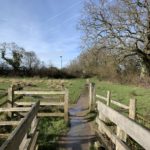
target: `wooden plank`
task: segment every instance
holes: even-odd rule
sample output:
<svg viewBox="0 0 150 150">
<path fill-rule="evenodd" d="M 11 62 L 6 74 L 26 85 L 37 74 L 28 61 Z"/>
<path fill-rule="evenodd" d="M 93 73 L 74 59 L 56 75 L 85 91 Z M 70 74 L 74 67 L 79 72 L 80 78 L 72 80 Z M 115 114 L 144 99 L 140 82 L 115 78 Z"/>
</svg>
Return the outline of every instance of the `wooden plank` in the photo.
<svg viewBox="0 0 150 150">
<path fill-rule="evenodd" d="M 40 106 L 63 106 L 64 104 L 64 102 L 42 102 L 41 101 Z M 19 106 L 30 106 L 36 103 L 34 102 L 15 102 L 15 104 L 17 104 Z"/>
<path fill-rule="evenodd" d="M 38 119 L 37 121 L 36 116 L 35 118 L 32 122 L 31 128 L 31 132 L 30 132 L 28 137 L 29 137 L 24 148 L 24 150 L 28 150 L 27 149 L 29 150 L 32 146 L 34 149 L 35 145 L 33 144 L 36 144 L 37 137 L 35 137 L 39 135 L 37 134 L 38 132 L 37 133 Z"/>
<path fill-rule="evenodd" d="M 31 125 L 32 121 L 37 114 L 39 107 L 40 102 L 38 101 L 37 103 L 33 105 L 31 110 L 29 112 L 21 122 L 12 133 L 9 137 L 3 144 L 0 148 L 0 150 L 12 150 L 12 147 L 15 150 L 16 150 L 20 147 L 19 146 L 21 143 L 25 135 L 28 131 Z"/>
<path fill-rule="evenodd" d="M 0 121 L 0 126 L 12 126 L 10 125 L 15 126 L 17 125 L 21 122 L 19 121 Z"/>
<path fill-rule="evenodd" d="M 39 132 L 36 132 L 32 139 L 31 145 L 29 149 L 30 150 L 35 150 L 36 146 L 36 142 L 39 134 Z"/>
<path fill-rule="evenodd" d="M 11 108 L 0 108 L 0 112 L 25 112 L 31 110 L 31 107 L 15 107 Z"/>
<path fill-rule="evenodd" d="M 14 94 L 17 95 L 64 95 L 65 93 L 65 91 L 14 91 Z"/>
<path fill-rule="evenodd" d="M 105 134 L 106 132 L 106 134 L 116 146 L 117 144 L 120 149 L 121 150 L 129 150 L 129 148 L 115 135 L 105 124 L 105 123 L 98 118 L 96 118 L 96 123 L 99 124 L 104 132 Z"/>
<path fill-rule="evenodd" d="M 114 100 L 111 100 L 111 103 L 117 105 L 117 106 L 125 109 L 129 109 L 129 106 L 125 105 Z"/>
<path fill-rule="evenodd" d="M 103 96 L 99 95 L 96 94 L 96 98 L 99 98 L 107 102 L 107 98 Z"/>
<path fill-rule="evenodd" d="M 129 106 L 128 106 L 116 101 L 117 100 L 111 100 L 113 99 L 110 100 L 112 104 L 117 105 L 117 106 L 125 109 L 129 109 Z M 99 95 L 96 94 L 96 98 L 98 98 L 103 100 L 107 102 L 107 99 L 109 98 Z"/>
<path fill-rule="evenodd" d="M 142 146 L 146 149 L 150 149 L 150 141 L 149 143 L 150 135 L 150 131 L 147 129 L 143 127 L 137 123 L 116 111 L 102 103 L 103 102 L 98 101 L 97 104 L 98 102 L 98 108 L 99 112 L 105 114 L 106 117 L 116 124 L 132 138 Z"/>
<path fill-rule="evenodd" d="M 21 150 L 25 149 L 26 145 L 28 141 L 28 137 L 27 132 L 24 137 L 19 146 L 19 150 Z"/>
<path fill-rule="evenodd" d="M 64 117 L 64 113 L 38 113 L 38 117 Z"/>
</svg>

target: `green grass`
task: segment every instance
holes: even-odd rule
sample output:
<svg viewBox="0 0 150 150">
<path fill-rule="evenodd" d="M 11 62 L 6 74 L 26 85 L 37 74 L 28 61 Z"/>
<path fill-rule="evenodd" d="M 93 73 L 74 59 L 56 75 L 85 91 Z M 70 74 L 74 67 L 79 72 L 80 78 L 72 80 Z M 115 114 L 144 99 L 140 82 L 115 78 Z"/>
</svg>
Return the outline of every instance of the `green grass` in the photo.
<svg viewBox="0 0 150 150">
<path fill-rule="evenodd" d="M 76 103 L 83 89 L 84 89 L 85 81 L 84 79 L 76 79 L 72 80 L 68 80 L 70 81 L 68 86 L 67 87 L 69 90 L 69 99 L 71 104 L 72 104 Z"/>
<path fill-rule="evenodd" d="M 128 105 L 129 103 L 130 98 L 136 98 L 137 100 L 137 112 L 146 116 L 146 115 L 150 115 L 150 89 L 147 89 L 142 87 L 138 87 L 131 85 L 123 85 L 115 83 L 113 83 L 105 81 L 99 81 L 96 79 L 91 79 L 92 81 L 96 83 L 96 93 L 101 95 L 106 96 L 107 89 L 111 91 L 112 99 L 113 99 L 122 103 Z"/>
<path fill-rule="evenodd" d="M 39 149 L 42 150 L 55 149 L 57 145 L 57 141 L 59 137 L 59 135 L 67 131 L 67 126 L 63 118 L 41 118 L 39 124 L 38 128 L 39 130 L 39 135 L 38 139 Z M 61 90 L 61 80 L 53 80 L 45 78 L 39 79 L 41 78 L 0 78 L 0 94 L 3 94 L 8 88 L 12 83 L 19 82 L 25 82 L 28 86 L 25 87 L 24 90 Z M 65 80 L 63 81 L 66 89 L 67 87 L 69 90 L 69 104 L 71 104 L 76 103 L 84 86 L 85 82 L 86 81 L 82 79 L 79 79 L 75 80 Z M 29 97 L 25 97 L 22 99 L 19 100 L 21 101 L 34 101 L 41 100 L 43 99 L 39 96 L 31 96 Z M 3 97 L 5 98 L 0 99 L 0 103 L 5 102 L 3 101 L 7 100 L 7 97 Z M 50 100 L 50 99 L 51 98 L 47 99 Z M 59 99 L 60 101 L 60 96 Z"/>
<path fill-rule="evenodd" d="M 60 90 L 61 88 L 60 86 L 61 80 L 53 80 L 45 78 L 39 79 L 41 78 L 0 78 L 0 94 L 3 94 L 6 90 L 7 92 L 8 87 L 13 83 L 18 82 L 24 82 L 30 85 L 31 83 L 33 86 L 34 87 L 30 86 L 25 87 L 25 90 Z M 84 86 L 85 82 L 85 80 L 83 79 L 72 79 L 68 80 L 63 80 L 64 82 L 65 88 L 68 88 L 69 90 L 69 103 L 76 103 Z M 0 103 L 7 99 L 7 97 L 4 98 L 6 99 L 0 99 Z"/>
<path fill-rule="evenodd" d="M 61 132 L 61 134 L 67 132 L 67 126 L 65 122 L 62 118 L 50 118 L 52 119 L 46 118 L 42 118 L 39 123 L 38 130 L 39 128 L 39 139 L 38 137 L 39 150 L 44 150 L 55 149 L 57 146 L 57 142 L 60 135 Z"/>
<path fill-rule="evenodd" d="M 143 114 L 145 115 L 150 114 L 150 89 L 146 89 L 141 87 L 138 87 L 130 85 L 122 85 L 120 84 L 103 81 L 99 81 L 95 78 L 92 78 L 91 81 L 96 83 L 96 93 L 101 95 L 106 96 L 107 89 L 108 90 L 110 90 L 112 94 L 112 99 L 116 100 L 120 102 L 128 105 L 129 103 L 129 99 L 132 98 L 136 98 L 137 100 L 137 109 L 138 113 Z M 35 86 L 31 87 L 27 87 L 26 90 L 31 89 L 54 90 L 56 86 L 58 91 L 59 89 L 59 85 L 61 80 L 52 80 L 45 78 L 39 79 L 41 78 L 16 78 L 18 79 L 10 78 L 0 78 L 0 96 L 4 92 L 6 91 L 10 84 L 16 81 L 18 82 L 21 81 L 28 83 L 31 83 Z M 76 103 L 80 95 L 80 94 L 84 87 L 85 81 L 85 79 L 72 79 L 70 80 L 64 80 L 64 83 L 65 87 L 69 89 L 69 103 L 71 104 Z M 0 99 L 0 102 L 2 102 L 8 98 L 6 97 L 2 99 Z"/>
<path fill-rule="evenodd" d="M 146 115 L 150 115 L 150 89 L 146 89 L 141 87 L 137 87 L 132 85 L 120 85 L 120 84 L 103 81 L 100 81 L 95 78 L 92 78 L 91 81 L 96 83 L 96 93 L 101 95 L 106 96 L 107 89 L 108 90 L 110 90 L 112 94 L 111 93 L 113 99 L 127 105 L 129 104 L 129 99 L 132 98 L 136 98 L 137 100 L 137 112 L 146 116 Z M 39 127 L 40 135 L 38 140 L 40 147 L 40 148 L 45 150 L 50 148 L 53 149 L 57 145 L 56 141 L 57 141 L 60 134 L 65 132 L 67 131 L 67 127 L 63 119 L 52 118 L 50 119 L 45 118 L 45 119 L 40 120 Z M 29 84 L 30 85 L 25 88 L 27 90 L 56 90 L 60 90 L 61 85 L 60 87 L 61 80 L 53 80 L 45 78 L 39 79 L 41 78 L 16 78 L 18 79 L 10 78 L 0 78 L 0 94 L 6 91 L 11 83 L 18 82 L 25 82 Z M 80 95 L 82 90 L 84 89 L 85 79 L 72 79 L 68 80 L 63 80 L 65 87 L 69 89 L 69 104 L 73 104 L 76 103 Z M 29 99 L 34 101 L 41 98 L 33 97 L 26 97 L 26 99 Z M 0 103 L 7 99 L 7 97 L 0 99 Z M 29 86 L 32 85 L 33 83 L 33 86 Z"/>
</svg>

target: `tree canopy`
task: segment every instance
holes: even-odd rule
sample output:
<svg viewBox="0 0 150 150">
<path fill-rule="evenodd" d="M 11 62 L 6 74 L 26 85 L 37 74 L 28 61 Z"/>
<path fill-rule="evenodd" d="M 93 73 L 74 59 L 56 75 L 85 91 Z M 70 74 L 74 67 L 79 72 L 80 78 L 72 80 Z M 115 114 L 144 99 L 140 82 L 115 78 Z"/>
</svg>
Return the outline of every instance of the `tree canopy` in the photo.
<svg viewBox="0 0 150 150">
<path fill-rule="evenodd" d="M 91 0 L 85 3 L 84 8 L 80 22 L 79 27 L 83 32 L 83 36 L 82 38 L 85 48 L 92 47 L 98 45 L 99 49 L 104 48 L 110 52 L 118 56 L 118 60 L 121 61 L 125 59 L 129 56 L 132 56 L 140 62 L 142 67 L 142 73 L 150 75 L 150 0 L 112 0 L 114 1 L 106 0 Z"/>
</svg>

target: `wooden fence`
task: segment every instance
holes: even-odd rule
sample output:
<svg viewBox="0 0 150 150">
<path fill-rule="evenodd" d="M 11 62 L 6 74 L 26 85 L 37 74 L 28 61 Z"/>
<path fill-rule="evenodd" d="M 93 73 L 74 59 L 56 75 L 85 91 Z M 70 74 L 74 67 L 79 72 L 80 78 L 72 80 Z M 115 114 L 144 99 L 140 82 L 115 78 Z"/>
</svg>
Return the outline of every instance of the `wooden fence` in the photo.
<svg viewBox="0 0 150 150">
<path fill-rule="evenodd" d="M 15 84 L 17 85 L 11 85 L 8 89 L 8 99 L 0 105 L 1 106 L 0 111 L 1 114 L 7 113 L 7 116 L 11 119 L 8 121 L 0 121 L 0 126 L 4 128 L 4 130 L 7 126 L 16 127 L 11 133 L 5 132 L 7 133 L 0 133 L 0 139 L 8 139 L 1 145 L 0 150 L 5 150 L 5 149 L 9 150 L 13 150 L 20 149 L 20 150 L 25 149 L 31 150 L 35 149 L 36 142 L 38 135 L 37 128 L 38 122 L 37 117 L 64 117 L 65 120 L 68 124 L 68 100 L 69 94 L 67 89 L 62 88 L 62 90 L 60 91 L 24 91 L 22 86 L 19 84 Z M 54 101 L 45 101 L 41 100 L 41 102 L 27 101 L 22 101 L 25 95 L 26 96 L 33 96 L 36 95 L 44 96 L 47 95 L 47 96 L 58 95 L 63 97 L 63 101 L 59 101 L 57 102 L 53 100 Z M 57 106 L 62 108 L 63 106 L 63 112 L 50 112 L 45 111 L 41 113 L 40 108 L 47 107 L 49 108 L 49 106 Z M 14 117 L 18 118 L 22 118 L 24 115 L 24 118 L 18 121 L 19 120 L 14 120 Z"/>
<path fill-rule="evenodd" d="M 18 90 L 13 86 L 11 86 L 8 90 L 8 95 L 9 105 L 12 105 L 8 107 L 12 107 L 16 105 L 19 106 L 30 106 L 36 102 L 30 101 L 31 102 L 23 101 L 19 101 L 20 97 L 25 96 L 43 95 L 52 96 L 52 95 L 56 95 L 63 96 L 63 101 L 61 102 L 50 101 L 46 102 L 43 100 L 40 101 L 40 106 L 43 107 L 54 106 L 58 106 L 63 107 L 64 112 L 39 112 L 38 115 L 40 117 L 64 117 L 65 121 L 68 122 L 68 99 L 69 95 L 67 94 L 69 94 L 67 89 L 60 91 L 24 91 L 21 89 L 22 90 Z"/>
<path fill-rule="evenodd" d="M 96 123 L 98 124 L 98 132 L 102 134 L 106 134 L 116 146 L 116 150 L 125 150 L 129 149 L 126 142 L 127 141 L 127 137 L 129 136 L 138 143 L 144 148 L 148 150 L 150 149 L 150 141 L 149 143 L 150 137 L 150 131 L 136 122 L 135 123 L 136 111 L 136 99 L 130 99 L 129 105 L 127 105 L 123 104 L 111 99 L 111 93 L 109 90 L 106 97 L 96 94 L 95 89 L 93 88 L 95 88 L 94 84 L 89 83 L 89 107 L 91 111 L 92 109 L 92 104 L 93 106 L 96 99 L 96 106 L 98 113 L 98 115 L 96 119 Z M 122 114 L 110 107 L 111 104 L 115 105 L 121 108 L 126 110 L 129 114 L 128 117 Z M 114 125 L 115 123 L 115 128 L 116 132 L 113 132 L 111 128 L 110 129 L 110 124 L 114 123 L 112 124 Z"/>
<path fill-rule="evenodd" d="M 36 147 L 36 143 L 38 135 L 37 126 L 38 124 L 37 115 L 39 108 L 40 103 L 39 101 L 36 103 L 31 107 L 22 107 L 4 108 L 0 108 L 0 112 L 2 113 L 19 112 L 28 112 L 25 116 L 25 117 L 18 121 L 0 121 L 0 126 L 16 126 L 16 127 L 12 132 L 11 134 L 0 134 L 1 139 L 2 138 L 4 138 L 9 137 L 5 141 L 0 148 L 0 150 L 24 150 L 22 149 L 34 150 Z"/>
</svg>

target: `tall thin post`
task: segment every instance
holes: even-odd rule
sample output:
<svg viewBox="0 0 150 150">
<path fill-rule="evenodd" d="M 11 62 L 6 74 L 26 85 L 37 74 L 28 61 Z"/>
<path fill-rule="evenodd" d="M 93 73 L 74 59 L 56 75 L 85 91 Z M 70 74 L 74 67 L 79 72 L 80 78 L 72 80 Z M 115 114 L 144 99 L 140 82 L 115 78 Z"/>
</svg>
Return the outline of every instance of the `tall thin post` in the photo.
<svg viewBox="0 0 150 150">
<path fill-rule="evenodd" d="M 92 109 L 92 83 L 89 83 L 89 111 L 93 110 Z"/>
<path fill-rule="evenodd" d="M 60 56 L 61 66 L 61 70 L 62 68 L 62 56 Z"/>
<path fill-rule="evenodd" d="M 134 120 L 135 120 L 136 114 L 136 99 L 130 99 L 129 106 L 129 118 L 133 119 Z"/>
<path fill-rule="evenodd" d="M 13 100 L 14 96 L 13 85 L 11 85 L 8 89 L 8 100 L 7 107 L 9 108 L 13 107 Z M 12 115 L 12 113 L 8 113 L 8 116 L 11 117 Z"/>
<path fill-rule="evenodd" d="M 93 106 L 95 109 L 96 97 L 96 86 L 94 82 L 92 88 L 93 88 L 92 93 L 93 91 L 92 96 L 92 100 Z"/>
<path fill-rule="evenodd" d="M 110 106 L 111 100 L 111 92 L 109 91 L 107 91 L 107 106 Z"/>
<path fill-rule="evenodd" d="M 13 85 L 11 85 L 8 89 L 8 96 L 9 106 L 13 107 L 13 102 L 14 94 L 13 89 Z"/>
<path fill-rule="evenodd" d="M 69 93 L 67 89 L 65 89 L 64 104 L 65 102 L 64 107 L 64 118 L 66 122 L 67 124 L 68 122 L 68 103 L 69 97 Z"/>
</svg>

